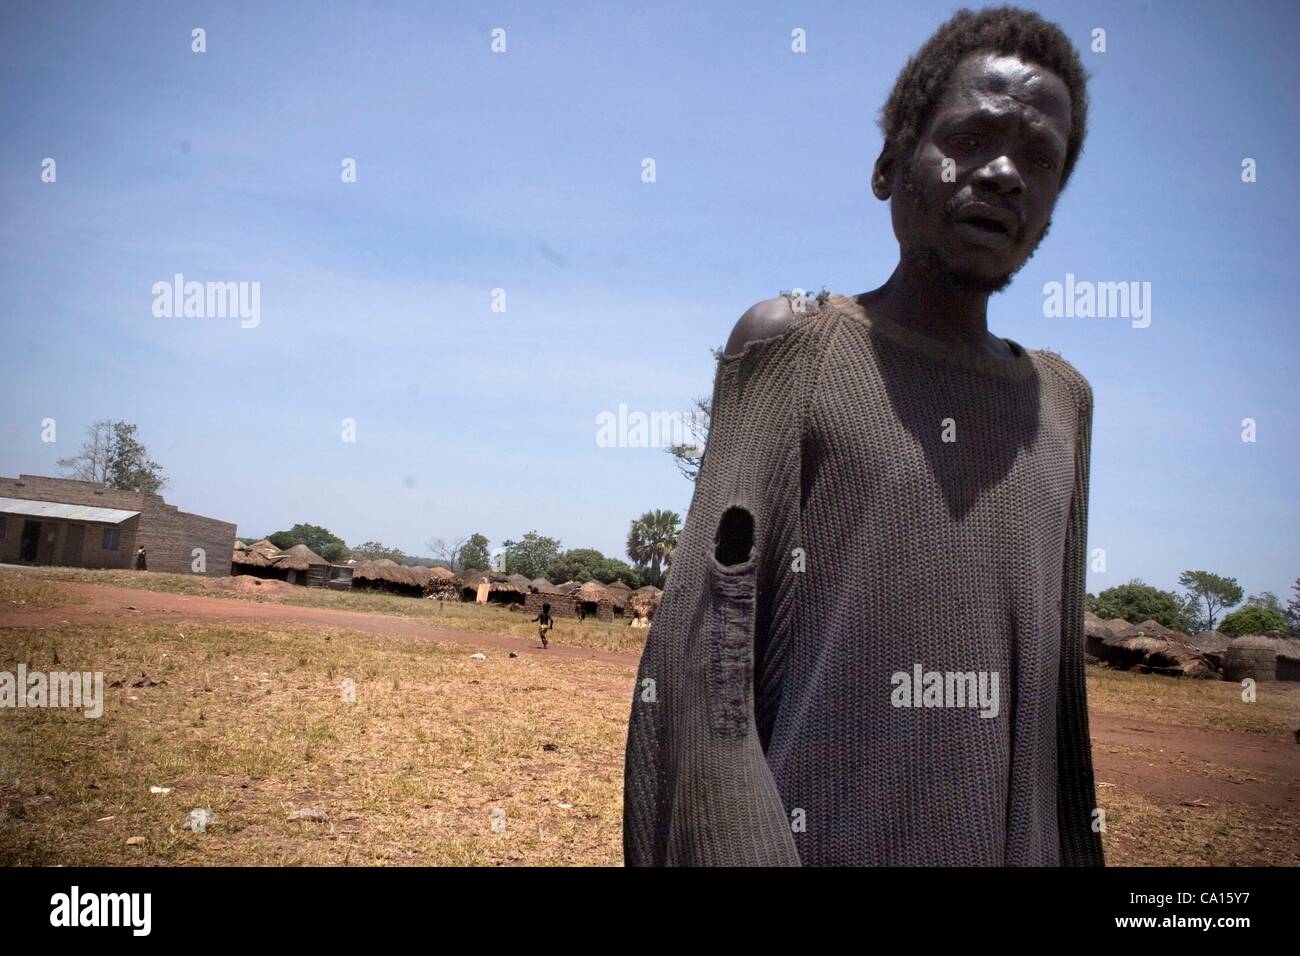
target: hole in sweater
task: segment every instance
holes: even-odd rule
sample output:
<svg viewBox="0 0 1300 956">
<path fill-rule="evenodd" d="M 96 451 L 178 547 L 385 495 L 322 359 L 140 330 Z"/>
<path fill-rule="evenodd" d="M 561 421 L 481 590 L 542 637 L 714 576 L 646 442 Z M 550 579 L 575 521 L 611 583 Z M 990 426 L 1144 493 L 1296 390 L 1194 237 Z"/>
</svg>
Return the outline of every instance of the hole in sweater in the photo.
<svg viewBox="0 0 1300 956">
<path fill-rule="evenodd" d="M 722 515 L 715 539 L 715 557 L 719 564 L 726 567 L 742 564 L 749 559 L 753 549 L 754 537 L 754 521 L 749 511 L 739 507 L 731 507 Z"/>
</svg>

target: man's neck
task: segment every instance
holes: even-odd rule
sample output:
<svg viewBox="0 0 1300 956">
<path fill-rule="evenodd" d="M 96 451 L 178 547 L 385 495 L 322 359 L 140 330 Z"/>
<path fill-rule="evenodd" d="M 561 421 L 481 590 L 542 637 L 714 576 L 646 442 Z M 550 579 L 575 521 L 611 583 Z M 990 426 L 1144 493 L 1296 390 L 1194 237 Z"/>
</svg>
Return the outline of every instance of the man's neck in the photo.
<svg viewBox="0 0 1300 956">
<path fill-rule="evenodd" d="M 987 304 L 990 293 L 958 288 L 944 282 L 931 271 L 904 258 L 884 285 L 860 297 L 860 303 L 869 311 L 921 335 L 937 340 L 985 348 L 998 357 L 1007 357 L 1011 354 L 1005 343 L 989 334 L 987 326 Z"/>
</svg>

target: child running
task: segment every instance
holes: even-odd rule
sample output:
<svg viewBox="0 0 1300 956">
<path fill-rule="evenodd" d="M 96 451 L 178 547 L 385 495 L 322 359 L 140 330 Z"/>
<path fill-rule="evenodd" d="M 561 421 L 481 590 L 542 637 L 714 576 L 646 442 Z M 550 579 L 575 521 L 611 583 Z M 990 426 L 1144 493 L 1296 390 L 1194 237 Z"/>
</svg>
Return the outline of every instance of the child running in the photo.
<svg viewBox="0 0 1300 956">
<path fill-rule="evenodd" d="M 531 621 L 539 624 L 538 634 L 544 650 L 548 648 L 548 642 L 547 635 L 554 625 L 554 622 L 550 614 L 550 604 L 545 602 L 542 606 L 541 613 Z"/>
</svg>

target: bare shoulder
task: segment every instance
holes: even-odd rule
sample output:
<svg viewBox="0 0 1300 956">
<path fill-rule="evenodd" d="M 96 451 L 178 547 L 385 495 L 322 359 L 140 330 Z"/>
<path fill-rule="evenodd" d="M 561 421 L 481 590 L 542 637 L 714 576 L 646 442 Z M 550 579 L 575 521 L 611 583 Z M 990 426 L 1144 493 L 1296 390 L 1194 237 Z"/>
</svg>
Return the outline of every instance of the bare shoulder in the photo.
<svg viewBox="0 0 1300 956">
<path fill-rule="evenodd" d="M 724 356 L 734 356 L 740 354 L 748 344 L 778 337 L 793 325 L 794 313 L 789 301 L 785 296 L 778 296 L 757 303 L 749 308 L 735 324 L 724 350 Z"/>
</svg>

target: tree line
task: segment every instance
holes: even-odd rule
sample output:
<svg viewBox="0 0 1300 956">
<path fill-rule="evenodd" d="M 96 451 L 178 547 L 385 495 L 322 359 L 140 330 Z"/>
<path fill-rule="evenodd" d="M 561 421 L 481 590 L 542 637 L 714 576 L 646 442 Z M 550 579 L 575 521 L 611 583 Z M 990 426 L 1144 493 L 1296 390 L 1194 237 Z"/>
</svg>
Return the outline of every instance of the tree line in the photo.
<svg viewBox="0 0 1300 956">
<path fill-rule="evenodd" d="M 304 523 L 265 536 L 281 551 L 300 543 L 331 562 L 387 559 L 405 565 L 438 565 L 453 570 L 494 570 L 509 574 L 521 574 L 530 579 L 545 578 L 555 583 L 569 581 L 611 583 L 621 581 L 634 589 L 648 584 L 663 587 L 681 528 L 681 517 L 673 511 L 654 509 L 631 521 L 627 539 L 627 555 L 632 562 L 610 557 L 593 548 L 563 549 L 560 540 L 532 530 L 518 538 L 505 540 L 494 557 L 490 540 L 480 532 L 459 538 L 432 538 L 427 545 L 433 556 L 414 556 L 372 540 L 352 547 L 325 527 Z"/>
<path fill-rule="evenodd" d="M 1293 595 L 1284 607 L 1274 592 L 1266 591 L 1246 597 L 1244 605 L 1219 619 L 1220 614 L 1242 603 L 1244 592 L 1235 578 L 1200 570 L 1187 570 L 1180 575 L 1179 582 L 1185 593 L 1160 590 L 1136 578 L 1127 583 L 1104 590 L 1097 595 L 1087 594 L 1086 609 L 1105 619 L 1120 618 L 1136 624 L 1152 618 L 1164 626 L 1190 634 L 1215 629 L 1230 637 L 1274 631 L 1300 635 L 1300 577 L 1292 586 Z"/>
<path fill-rule="evenodd" d="M 530 531 L 517 540 L 505 540 L 495 561 L 489 539 L 479 532 L 459 538 L 432 538 L 427 544 L 433 556 L 411 556 L 373 540 L 351 546 L 324 527 L 305 523 L 266 536 L 277 548 L 286 549 L 300 543 L 329 561 L 389 559 L 406 565 L 441 565 L 451 570 L 490 569 L 553 581 L 622 581 L 634 588 L 649 584 L 663 588 L 681 529 L 681 516 L 671 511 L 655 509 L 631 521 L 625 550 L 630 563 L 589 548 L 563 549 L 560 540 Z M 1293 586 L 1293 594 L 1285 606 L 1273 592 L 1265 591 L 1245 598 L 1244 606 L 1218 617 L 1243 602 L 1244 592 L 1236 579 L 1202 570 L 1187 570 L 1179 577 L 1184 594 L 1156 589 L 1137 578 L 1086 598 L 1087 609 L 1106 619 L 1122 618 L 1136 624 L 1152 618 L 1165 626 L 1191 634 L 1216 628 L 1228 636 L 1277 630 L 1300 636 L 1300 577 Z M 78 454 L 57 460 L 67 477 L 103 483 L 112 488 L 158 494 L 167 483 L 160 465 L 150 458 L 134 424 L 104 419 L 91 424 Z M 709 400 L 701 398 L 696 401 L 704 422 L 690 444 L 669 449 L 683 474 L 692 481 L 697 477 L 708 434 Z"/>
</svg>

